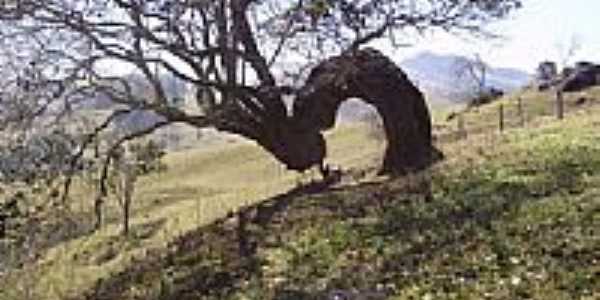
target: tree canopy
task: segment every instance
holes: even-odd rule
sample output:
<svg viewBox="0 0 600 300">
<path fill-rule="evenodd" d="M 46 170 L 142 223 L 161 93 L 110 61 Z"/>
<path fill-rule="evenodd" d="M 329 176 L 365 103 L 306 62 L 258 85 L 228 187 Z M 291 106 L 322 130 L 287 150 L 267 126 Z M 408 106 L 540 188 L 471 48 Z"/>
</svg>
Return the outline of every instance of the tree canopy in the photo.
<svg viewBox="0 0 600 300">
<path fill-rule="evenodd" d="M 146 126 L 117 134 L 100 149 L 107 165 L 119 145 L 173 123 L 181 123 L 200 128 L 211 127 L 252 139 L 289 167 L 302 170 L 322 161 L 325 154 L 322 135 L 318 130 L 301 126 L 294 121 L 283 99 L 287 94 L 293 98 L 303 87 L 303 82 L 310 70 L 329 57 L 358 49 L 377 39 L 388 39 L 391 46 L 403 46 L 406 33 L 420 33 L 435 29 L 473 34 L 485 34 L 485 24 L 504 17 L 521 6 L 521 0 L 367 0 L 361 1 L 339 0 L 220 0 L 15 0 L 3 1 L 0 10 L 0 85 L 0 125 L 4 139 L 3 148 L 16 143 L 28 143 L 31 138 L 45 134 L 68 138 L 71 148 L 67 168 L 59 168 L 67 189 L 72 175 L 90 148 L 112 129 L 119 118 L 141 111 L 151 112 L 157 118 Z M 101 118 L 87 118 L 87 126 L 78 126 L 87 116 L 88 103 L 106 98 L 110 103 Z M 173 78 L 191 90 L 185 105 L 170 93 L 167 77 Z M 131 80 L 132 73 L 138 78 L 137 83 Z M 3 178 L 10 176 L 1 169 Z"/>
</svg>

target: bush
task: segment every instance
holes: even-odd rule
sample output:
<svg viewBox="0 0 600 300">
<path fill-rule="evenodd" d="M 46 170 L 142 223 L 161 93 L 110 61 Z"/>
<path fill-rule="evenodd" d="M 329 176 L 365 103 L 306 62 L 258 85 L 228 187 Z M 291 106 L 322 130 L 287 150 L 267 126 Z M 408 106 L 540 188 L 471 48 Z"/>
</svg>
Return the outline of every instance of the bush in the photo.
<svg viewBox="0 0 600 300">
<path fill-rule="evenodd" d="M 166 154 L 165 147 L 152 140 L 148 140 L 147 142 L 137 143 L 131 145 L 129 150 L 132 154 L 136 164 L 137 168 L 137 175 L 145 175 L 154 172 L 158 172 L 166 170 L 166 165 L 160 159 Z"/>
</svg>

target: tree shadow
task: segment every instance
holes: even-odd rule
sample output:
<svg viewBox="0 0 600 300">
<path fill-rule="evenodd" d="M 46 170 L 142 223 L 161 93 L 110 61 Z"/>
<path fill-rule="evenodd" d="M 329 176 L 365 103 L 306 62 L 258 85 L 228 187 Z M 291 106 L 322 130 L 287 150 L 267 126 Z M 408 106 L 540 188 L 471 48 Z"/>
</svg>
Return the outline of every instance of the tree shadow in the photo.
<svg viewBox="0 0 600 300">
<path fill-rule="evenodd" d="M 398 184 L 403 179 L 393 179 L 381 182 L 367 182 L 352 186 L 331 188 L 320 183 L 296 188 L 252 206 L 245 207 L 208 225 L 179 237 L 169 245 L 168 254 L 151 256 L 104 281 L 98 283 L 83 299 L 128 299 L 127 294 L 131 286 L 140 285 L 145 286 L 149 282 L 160 282 L 159 294 L 146 299 L 223 299 L 241 291 L 248 290 L 248 282 L 260 282 L 264 275 L 263 263 L 256 250 L 280 247 L 283 243 L 278 238 L 300 228 L 306 228 L 320 223 L 349 222 L 358 236 L 367 240 L 407 241 L 403 250 L 380 256 L 381 263 L 367 273 L 356 272 L 359 266 L 351 265 L 341 269 L 336 276 L 329 279 L 323 290 L 313 290 L 284 283 L 270 288 L 271 292 L 269 299 L 327 299 L 332 290 L 351 291 L 356 288 L 365 288 L 353 286 L 355 279 L 368 277 L 365 282 L 366 288 L 389 282 L 405 282 L 407 274 L 417 274 L 419 266 L 440 256 L 460 249 L 466 244 L 476 242 L 478 231 L 493 234 L 493 222 L 515 211 L 525 203 L 522 199 L 538 199 L 560 191 L 566 187 L 558 187 L 540 194 L 524 182 L 499 182 L 495 179 L 479 178 L 461 186 L 461 191 L 437 195 L 437 199 L 428 202 L 406 189 L 406 185 Z M 238 248 L 240 215 L 244 217 L 247 222 L 243 235 L 252 250 L 241 256 Z M 407 238 L 421 233 L 426 236 L 423 240 L 408 242 Z M 375 221 L 366 223 L 360 221 L 369 218 Z M 458 195 L 462 198 L 447 199 Z M 253 287 L 259 290 L 267 287 Z"/>
</svg>

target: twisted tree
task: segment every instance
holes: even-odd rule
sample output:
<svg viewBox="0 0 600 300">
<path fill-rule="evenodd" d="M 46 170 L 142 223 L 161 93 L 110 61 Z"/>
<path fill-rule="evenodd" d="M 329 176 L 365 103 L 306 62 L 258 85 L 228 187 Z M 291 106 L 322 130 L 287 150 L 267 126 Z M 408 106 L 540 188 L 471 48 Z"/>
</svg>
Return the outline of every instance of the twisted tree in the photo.
<svg viewBox="0 0 600 300">
<path fill-rule="evenodd" d="M 114 151 L 123 143 L 174 123 L 183 123 L 197 128 L 212 127 L 254 140 L 290 169 L 301 171 L 322 162 L 326 152 L 321 130 L 331 127 L 336 107 L 347 97 L 359 97 L 375 105 L 383 117 L 389 142 L 382 171 L 400 174 L 425 167 L 431 162 L 430 120 L 422 95 L 393 63 L 377 51 L 360 48 L 376 39 L 388 38 L 391 46 L 398 46 L 403 34 L 433 30 L 486 34 L 483 24 L 503 17 L 521 5 L 521 0 L 441 1 L 417 0 L 297 0 L 293 1 L 267 0 L 8 0 L 0 8 L 0 85 L 0 122 L 5 142 L 18 143 L 27 141 L 31 131 L 41 134 L 60 130 L 71 136 L 76 145 L 71 148 L 71 158 L 55 179 L 61 179 L 65 194 L 76 171 L 82 167 L 80 162 L 94 150 L 94 155 L 104 156 L 104 174 Z M 152 122 L 134 130 L 121 130 L 117 137 L 107 142 L 101 138 L 123 118 L 142 110 L 153 116 Z M 101 100 L 110 102 L 102 111 L 102 116 L 86 120 L 94 126 L 82 135 L 74 122 L 91 114 L 89 106 Z M 195 92 L 185 105 L 170 93 L 166 78 L 178 80 Z M 293 112 L 289 112 L 283 99 L 288 96 L 296 98 Z M 131 74 L 142 79 L 132 83 Z"/>
<path fill-rule="evenodd" d="M 386 173 L 402 174 L 423 169 L 433 163 L 432 154 L 437 158 L 441 157 L 439 152 L 431 146 L 431 124 L 429 112 L 423 95 L 396 65 L 380 52 L 371 48 L 356 50 L 328 59 L 312 70 L 294 105 L 294 120 L 304 128 L 320 130 L 331 128 L 334 124 L 336 112 L 341 103 L 349 98 L 360 98 L 374 106 L 382 118 L 388 143 L 381 172 Z"/>
</svg>

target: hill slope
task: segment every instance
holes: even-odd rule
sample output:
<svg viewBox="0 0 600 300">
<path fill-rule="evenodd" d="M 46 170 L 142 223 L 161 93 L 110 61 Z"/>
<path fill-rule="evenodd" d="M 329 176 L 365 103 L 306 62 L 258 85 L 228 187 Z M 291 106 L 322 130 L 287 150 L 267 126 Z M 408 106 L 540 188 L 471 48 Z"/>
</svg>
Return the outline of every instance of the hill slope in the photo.
<svg viewBox="0 0 600 300">
<path fill-rule="evenodd" d="M 116 223 L 94 235 L 74 240 L 51 250 L 39 264 L 12 277 L 1 286 L 0 299 L 24 299 L 16 288 L 29 280 L 35 282 L 38 299 L 326 299 L 336 293 L 353 299 L 598 299 L 600 292 L 600 124 L 597 119 L 600 107 L 572 108 L 563 122 L 539 116 L 540 93 L 522 94 L 528 104 L 528 128 L 511 130 L 500 135 L 486 125 L 499 103 L 466 113 L 465 117 L 483 130 L 466 139 L 440 144 L 448 159 L 431 171 L 432 202 L 421 194 L 424 186 L 420 177 L 389 180 L 382 178 L 366 180 L 361 172 L 375 163 L 382 145 L 366 138 L 364 127 L 348 128 L 330 136 L 334 141 L 331 155 L 339 164 L 357 168 L 358 182 L 348 178 L 341 186 L 325 189 L 314 183 L 293 190 L 295 177 L 285 173 L 269 175 L 269 158 L 248 145 L 196 154 L 180 153 L 169 157 L 172 173 L 149 179 L 140 189 L 136 233 L 129 239 L 119 238 Z M 246 238 L 251 256 L 240 257 L 238 252 L 239 232 L 237 216 L 226 211 L 240 206 L 250 220 L 241 235 Z"/>
<path fill-rule="evenodd" d="M 464 61 L 469 59 L 463 56 L 453 55 L 445 55 L 428 52 L 423 52 L 404 60 L 400 64 L 404 70 L 408 73 L 409 77 L 418 84 L 419 88 L 423 90 L 428 97 L 431 106 L 436 106 L 445 105 L 455 102 L 465 102 L 473 92 L 473 85 L 467 79 L 457 80 L 456 72 L 457 70 L 457 61 Z M 492 87 L 508 92 L 514 91 L 526 85 L 530 82 L 530 75 L 523 71 L 518 69 L 506 68 L 496 68 L 488 65 L 486 85 Z"/>
<path fill-rule="evenodd" d="M 171 244 L 171 251 L 161 256 L 152 257 L 97 285 L 87 299 L 271 299 L 326 299 L 336 293 L 359 299 L 596 299 L 600 296 L 600 146 L 599 123 L 589 114 L 563 123 L 552 122 L 535 129 L 512 132 L 489 143 L 479 140 L 460 142 L 445 149 L 457 158 L 439 166 L 433 175 L 432 188 L 435 200 L 426 203 L 419 195 L 408 193 L 402 180 L 370 183 L 312 194 L 291 193 L 277 197 L 263 204 L 266 217 L 258 217 L 246 233 L 256 251 L 255 256 L 242 258 L 237 255 L 236 217 L 224 218 L 209 226 L 183 236 Z"/>
</svg>

